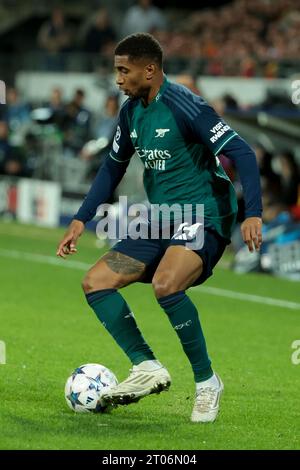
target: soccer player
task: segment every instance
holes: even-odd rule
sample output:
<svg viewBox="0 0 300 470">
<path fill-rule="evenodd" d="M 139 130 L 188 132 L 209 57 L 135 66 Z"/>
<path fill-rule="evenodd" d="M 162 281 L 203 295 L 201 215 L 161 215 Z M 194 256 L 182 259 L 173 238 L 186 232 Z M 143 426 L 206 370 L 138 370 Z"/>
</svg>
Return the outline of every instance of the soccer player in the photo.
<svg viewBox="0 0 300 470">
<path fill-rule="evenodd" d="M 175 220 L 171 221 L 171 234 L 169 239 L 123 238 L 89 270 L 83 282 L 83 287 L 87 301 L 103 325 L 126 354 L 133 365 L 129 377 L 104 395 L 108 403 L 125 404 L 138 401 L 142 397 L 168 389 L 171 379 L 167 370 L 157 359 L 139 330 L 132 312 L 119 291 L 123 287 L 135 282 L 151 282 L 158 302 L 167 315 L 177 334 L 192 367 L 196 385 L 195 402 L 191 418 L 192 422 L 213 422 L 217 417 L 223 384 L 212 368 L 196 307 L 186 294 L 188 288 L 202 283 L 207 279 L 229 243 L 236 218 L 237 204 L 234 189 L 218 160 L 217 155 L 222 153 L 233 161 L 238 171 L 244 192 L 246 216 L 241 228 L 243 238 L 250 251 L 259 250 L 262 241 L 261 228 L 261 196 L 258 170 L 255 156 L 249 145 L 230 128 L 203 99 L 181 85 L 171 83 L 163 73 L 161 46 L 150 34 L 139 33 L 127 37 L 120 41 L 115 50 L 116 83 L 129 98 L 120 110 L 118 127 L 110 153 L 97 175 L 87 195 L 57 249 L 57 255 L 63 257 L 75 253 L 77 240 L 84 230 L 85 223 L 93 218 L 99 205 L 108 200 L 125 173 L 130 159 L 135 152 L 144 164 L 144 183 L 150 204 L 191 204 L 193 215 L 197 204 L 204 204 L 204 229 L 202 246 L 191 248 L 188 235 L 202 229 L 201 224 L 175 226 Z"/>
</svg>

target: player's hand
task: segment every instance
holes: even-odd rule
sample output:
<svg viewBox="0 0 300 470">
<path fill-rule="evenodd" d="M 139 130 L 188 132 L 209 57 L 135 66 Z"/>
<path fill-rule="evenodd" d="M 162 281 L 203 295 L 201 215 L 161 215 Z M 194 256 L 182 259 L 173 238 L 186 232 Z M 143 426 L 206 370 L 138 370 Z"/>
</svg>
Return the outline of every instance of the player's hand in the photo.
<svg viewBox="0 0 300 470">
<path fill-rule="evenodd" d="M 77 220 L 73 220 L 70 225 L 62 240 L 59 244 L 57 250 L 56 255 L 63 258 L 66 258 L 66 255 L 77 253 L 76 244 L 79 237 L 83 232 L 85 227 L 82 221 Z"/>
<path fill-rule="evenodd" d="M 244 241 L 247 245 L 250 252 L 253 252 L 254 250 L 259 251 L 262 243 L 262 222 L 261 218 L 257 217 L 250 217 L 245 219 L 241 226 L 242 237 Z"/>
</svg>

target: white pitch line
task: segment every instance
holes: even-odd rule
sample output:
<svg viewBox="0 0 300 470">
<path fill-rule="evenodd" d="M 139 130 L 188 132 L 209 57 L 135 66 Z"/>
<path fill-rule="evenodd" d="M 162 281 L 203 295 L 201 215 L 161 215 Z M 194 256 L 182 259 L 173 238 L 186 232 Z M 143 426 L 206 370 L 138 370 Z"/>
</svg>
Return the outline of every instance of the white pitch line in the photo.
<svg viewBox="0 0 300 470">
<path fill-rule="evenodd" d="M 50 256 L 32 253 L 23 252 L 14 250 L 6 250 L 0 249 L 0 256 L 6 257 L 8 258 L 19 259 L 47 264 L 56 265 L 67 268 L 83 270 L 90 269 L 91 265 L 82 262 L 70 260 L 71 259 L 64 260 L 61 258 Z"/>
<path fill-rule="evenodd" d="M 269 305 L 271 305 L 279 307 L 283 307 L 291 309 L 295 309 L 300 311 L 300 303 L 293 302 L 285 300 L 268 297 L 264 297 L 256 295 L 243 293 L 219 288 L 203 286 L 198 286 L 193 289 L 200 290 L 205 293 L 218 296 L 230 298 L 236 300 L 242 300 Z"/>
<path fill-rule="evenodd" d="M 286 308 L 296 310 L 300 310 L 300 303 L 288 301 L 286 300 L 260 296 L 213 287 L 203 286 L 198 286 L 193 288 L 207 294 L 217 296 L 230 298 L 236 300 L 240 300 Z M 20 259 L 33 262 L 37 262 L 47 264 L 73 269 L 85 270 L 89 269 L 92 265 L 85 263 L 68 259 L 64 260 L 56 257 L 39 254 L 18 251 L 16 250 L 6 250 L 0 249 L 0 255 L 7 258 Z"/>
</svg>

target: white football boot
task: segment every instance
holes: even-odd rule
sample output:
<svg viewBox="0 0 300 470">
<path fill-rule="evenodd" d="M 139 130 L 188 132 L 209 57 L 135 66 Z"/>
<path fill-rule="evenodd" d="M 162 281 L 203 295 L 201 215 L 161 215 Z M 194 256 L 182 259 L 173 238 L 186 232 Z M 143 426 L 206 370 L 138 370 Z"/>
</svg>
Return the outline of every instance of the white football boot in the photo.
<svg viewBox="0 0 300 470">
<path fill-rule="evenodd" d="M 128 378 L 116 386 L 111 388 L 102 394 L 102 398 L 106 403 L 114 405 L 126 405 L 138 401 L 145 396 L 155 393 L 159 393 L 168 389 L 171 383 L 171 378 L 167 370 L 156 360 L 148 360 L 136 365 L 134 365 Z"/>
<path fill-rule="evenodd" d="M 219 409 L 219 403 L 220 399 L 224 386 L 220 378 L 216 373 L 212 378 L 204 382 L 202 387 L 201 382 L 197 384 L 197 388 L 195 402 L 191 417 L 191 422 L 212 422 L 216 419 Z"/>
</svg>

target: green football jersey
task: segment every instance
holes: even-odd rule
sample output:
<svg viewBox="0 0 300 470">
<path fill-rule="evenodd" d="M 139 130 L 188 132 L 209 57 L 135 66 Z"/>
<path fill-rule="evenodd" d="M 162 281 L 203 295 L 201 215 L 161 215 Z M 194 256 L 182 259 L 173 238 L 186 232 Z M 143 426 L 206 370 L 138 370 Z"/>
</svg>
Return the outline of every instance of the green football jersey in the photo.
<svg viewBox="0 0 300 470">
<path fill-rule="evenodd" d="M 144 165 L 144 185 L 150 204 L 186 205 L 190 204 L 194 212 L 197 204 L 204 204 L 205 225 L 213 227 L 221 236 L 229 239 L 236 219 L 237 203 L 234 189 L 217 156 L 225 145 L 237 134 L 228 126 L 202 98 L 194 94 L 184 87 L 170 82 L 165 78 L 160 90 L 146 108 L 140 99 L 128 99 L 121 109 L 119 123 L 110 155 L 115 160 L 121 163 L 129 160 L 135 152 Z"/>
</svg>

